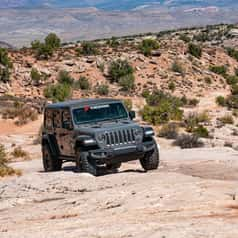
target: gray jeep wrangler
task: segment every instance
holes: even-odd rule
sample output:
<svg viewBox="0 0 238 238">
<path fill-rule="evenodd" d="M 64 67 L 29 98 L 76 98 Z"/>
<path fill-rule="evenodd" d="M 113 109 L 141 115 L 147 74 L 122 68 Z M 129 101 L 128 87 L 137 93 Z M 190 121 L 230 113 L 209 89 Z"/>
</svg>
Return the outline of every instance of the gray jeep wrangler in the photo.
<svg viewBox="0 0 238 238">
<path fill-rule="evenodd" d="M 62 162 L 72 161 L 76 162 L 77 171 L 87 172 L 97 176 L 103 173 L 107 169 L 112 170 L 116 170 L 120 167 L 122 162 L 125 162 L 139 159 L 144 170 L 150 170 L 157 169 L 159 165 L 159 151 L 156 142 L 153 137 L 155 133 L 151 127 L 142 127 L 133 121 L 136 115 L 134 111 L 128 112 L 123 104 L 120 100 L 110 99 L 81 99 L 51 104 L 46 106 L 44 114 L 44 126 L 42 134 L 42 146 L 43 164 L 45 171 L 56 171 L 61 170 Z"/>
</svg>

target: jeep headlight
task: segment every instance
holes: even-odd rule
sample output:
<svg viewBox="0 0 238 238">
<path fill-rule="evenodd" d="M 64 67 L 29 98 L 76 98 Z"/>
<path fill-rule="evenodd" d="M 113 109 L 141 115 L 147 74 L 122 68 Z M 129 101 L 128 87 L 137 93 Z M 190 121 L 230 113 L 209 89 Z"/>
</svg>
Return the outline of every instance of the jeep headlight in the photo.
<svg viewBox="0 0 238 238">
<path fill-rule="evenodd" d="M 102 144 L 104 144 L 106 140 L 106 138 L 105 134 L 101 133 L 103 134 L 98 134 L 97 137 L 97 141 Z"/>
<path fill-rule="evenodd" d="M 147 137 L 151 137 L 155 135 L 153 128 L 149 127 L 145 128 L 144 129 L 144 136 Z"/>
<path fill-rule="evenodd" d="M 135 137 L 136 142 L 140 142 L 141 141 L 143 136 L 143 132 L 141 128 L 134 128 L 133 131 L 133 133 Z"/>
</svg>

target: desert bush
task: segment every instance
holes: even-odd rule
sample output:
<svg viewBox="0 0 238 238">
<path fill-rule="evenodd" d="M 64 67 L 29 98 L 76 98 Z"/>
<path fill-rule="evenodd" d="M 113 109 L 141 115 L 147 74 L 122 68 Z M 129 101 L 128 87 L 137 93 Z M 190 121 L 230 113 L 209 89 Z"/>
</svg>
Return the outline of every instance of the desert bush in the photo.
<svg viewBox="0 0 238 238">
<path fill-rule="evenodd" d="M 209 34 L 205 32 L 202 32 L 198 34 L 193 37 L 194 40 L 203 42 L 208 41 L 210 40 L 209 35 Z"/>
<path fill-rule="evenodd" d="M 185 34 L 181 34 L 179 37 L 179 39 L 185 42 L 185 43 L 189 43 L 191 40 L 191 38 Z"/>
<path fill-rule="evenodd" d="M 50 33 L 45 39 L 45 45 L 46 45 L 52 48 L 52 49 L 56 49 L 60 47 L 61 43 L 61 41 L 59 37 L 54 33 Z"/>
<path fill-rule="evenodd" d="M 194 98 L 190 99 L 187 99 L 187 101 L 186 105 L 192 107 L 194 107 L 198 105 L 200 101 L 198 99 Z"/>
<path fill-rule="evenodd" d="M 133 74 L 129 74 L 127 75 L 126 75 L 120 78 L 118 84 L 119 82 L 120 87 L 121 85 L 121 90 L 124 91 L 128 91 L 128 92 L 134 89 L 135 87 L 135 83 L 134 85 L 135 79 Z"/>
<path fill-rule="evenodd" d="M 201 58 L 202 54 L 202 50 L 201 46 L 197 45 L 193 43 L 190 43 L 188 47 L 188 53 L 192 55 L 197 58 Z"/>
<path fill-rule="evenodd" d="M 84 76 L 82 76 L 78 79 L 80 80 L 75 81 L 73 86 L 74 88 L 74 89 L 89 90 L 91 87 L 89 80 Z"/>
<path fill-rule="evenodd" d="M 222 75 L 225 77 L 227 84 L 232 85 L 237 84 L 238 82 L 238 76 L 232 75 L 224 75 L 226 74 Z"/>
<path fill-rule="evenodd" d="M 19 146 L 15 148 L 14 149 L 11 153 L 11 157 L 12 156 L 15 158 L 22 158 L 26 160 L 30 159 L 29 153 L 22 149 L 23 148 Z"/>
<path fill-rule="evenodd" d="M 55 34 L 54 33 L 50 33 L 45 39 L 44 43 L 41 42 L 37 40 L 33 41 L 31 44 L 32 49 L 34 50 L 37 58 L 40 59 L 47 59 L 52 56 L 54 52 L 60 45 L 60 41 L 59 37 Z"/>
<path fill-rule="evenodd" d="M 30 76 L 31 74 L 31 78 L 33 85 L 38 86 L 39 86 L 41 81 L 44 80 L 48 79 L 47 78 L 47 75 L 43 73 L 40 73 L 37 69 L 33 68 L 32 68 L 31 72 Z"/>
<path fill-rule="evenodd" d="M 212 82 L 211 78 L 209 77 L 205 77 L 204 82 L 205 80 L 205 83 L 210 85 Z"/>
<path fill-rule="evenodd" d="M 141 96 L 145 98 L 146 98 L 150 95 L 150 91 L 148 89 L 144 89 L 142 92 Z"/>
<path fill-rule="evenodd" d="M 229 96 L 228 96 L 226 100 L 226 103 L 228 107 L 229 108 L 233 109 L 231 108 L 238 109 L 238 95 L 231 95 Z"/>
<path fill-rule="evenodd" d="M 226 100 L 223 96 L 218 96 L 216 99 L 216 103 L 220 106 L 224 106 L 222 107 L 226 106 Z"/>
<path fill-rule="evenodd" d="M 0 48 L 0 64 L 6 67 L 7 68 L 12 68 L 12 63 L 8 55 L 8 51 L 4 48 Z"/>
<path fill-rule="evenodd" d="M 0 82 L 6 83 L 10 81 L 10 72 L 8 67 L 1 68 L 0 66 Z"/>
<path fill-rule="evenodd" d="M 19 170 L 15 170 L 7 165 L 8 161 L 7 154 L 5 148 L 1 143 L 0 145 L 0 177 L 15 175 L 21 175 L 21 171 Z"/>
<path fill-rule="evenodd" d="M 97 94 L 101 95 L 102 96 L 107 96 L 109 93 L 109 86 L 105 84 L 101 84 L 103 85 L 99 85 L 96 89 Z"/>
<path fill-rule="evenodd" d="M 227 114 L 227 115 L 224 116 L 217 119 L 220 121 L 224 124 L 234 124 L 234 120 L 232 116 L 232 115 Z"/>
<path fill-rule="evenodd" d="M 226 66 L 211 66 L 210 65 L 209 70 L 217 74 L 224 76 L 226 76 L 227 70 Z"/>
<path fill-rule="evenodd" d="M 51 85 L 47 86 L 44 90 L 44 96 L 47 98 L 52 100 L 53 102 L 64 101 L 67 99 L 69 99 L 71 95 L 71 88 L 69 84 L 64 84 L 58 83 L 54 85 Z"/>
<path fill-rule="evenodd" d="M 74 81 L 74 80 L 67 71 L 63 70 L 61 70 L 58 75 L 57 77 L 57 81 L 61 84 L 63 84 L 72 85 Z"/>
<path fill-rule="evenodd" d="M 26 124 L 30 121 L 34 121 L 38 119 L 38 112 L 34 109 L 28 105 L 23 105 L 25 104 L 21 103 L 16 102 L 13 108 L 9 108 L 3 111 L 2 113 L 2 117 L 5 119 L 16 119 L 15 123 L 18 125 L 22 125 Z"/>
<path fill-rule="evenodd" d="M 199 125 L 193 132 L 193 134 L 199 137 L 204 138 L 208 138 L 209 136 L 209 132 L 207 128 L 202 125 Z"/>
<path fill-rule="evenodd" d="M 173 93 L 175 90 L 176 86 L 174 82 L 172 81 L 170 81 L 168 85 L 169 91 L 170 89 Z"/>
<path fill-rule="evenodd" d="M 176 123 L 169 123 L 164 125 L 163 125 L 159 131 L 159 132 L 158 136 L 161 137 L 168 139 L 176 139 L 178 135 L 178 127 Z"/>
<path fill-rule="evenodd" d="M 233 95 L 238 95 L 238 84 L 235 84 L 231 85 L 231 91 Z"/>
<path fill-rule="evenodd" d="M 175 140 L 173 144 L 176 146 L 178 146 L 182 148 L 183 149 L 197 148 L 205 146 L 204 145 L 204 143 L 200 140 L 198 136 L 194 135 L 186 134 L 182 134 L 178 136 L 176 140 Z"/>
<path fill-rule="evenodd" d="M 131 75 L 133 74 L 134 70 L 127 60 L 123 60 L 119 59 L 118 60 L 111 62 L 110 66 L 109 67 L 109 78 L 111 82 L 116 82 L 118 83 L 120 79 L 126 76 Z"/>
<path fill-rule="evenodd" d="M 127 110 L 130 111 L 132 110 L 133 104 L 131 99 L 124 99 L 123 102 Z"/>
<path fill-rule="evenodd" d="M 154 50 L 155 50 L 159 48 L 159 42 L 158 44 L 157 40 L 151 39 L 144 39 L 139 46 L 139 50 L 142 51 L 140 52 L 146 56 L 150 56 L 153 49 Z"/>
<path fill-rule="evenodd" d="M 87 41 L 83 42 L 82 41 L 81 48 L 77 49 L 77 52 L 82 55 L 88 56 L 93 55 L 97 55 L 99 53 L 98 49 L 98 45 L 96 43 L 92 42 L 85 42 Z"/>
<path fill-rule="evenodd" d="M 183 67 L 178 61 L 174 61 L 171 68 L 172 70 L 173 71 L 181 74 L 184 75 L 184 71 L 185 72 Z"/>
<path fill-rule="evenodd" d="M 115 38 L 117 37 L 112 37 L 111 39 L 107 40 L 107 43 L 110 47 L 115 48 L 119 46 L 120 44 L 120 42 Z"/>
<path fill-rule="evenodd" d="M 227 48 L 227 54 L 231 57 L 232 57 L 238 61 L 238 51 L 233 48 Z"/>
<path fill-rule="evenodd" d="M 210 118 L 207 112 L 205 111 L 201 113 L 191 113 L 187 115 L 184 119 L 184 121 L 185 127 L 187 132 L 194 132 L 200 125 L 200 123 L 206 123 L 210 121 Z"/>
</svg>

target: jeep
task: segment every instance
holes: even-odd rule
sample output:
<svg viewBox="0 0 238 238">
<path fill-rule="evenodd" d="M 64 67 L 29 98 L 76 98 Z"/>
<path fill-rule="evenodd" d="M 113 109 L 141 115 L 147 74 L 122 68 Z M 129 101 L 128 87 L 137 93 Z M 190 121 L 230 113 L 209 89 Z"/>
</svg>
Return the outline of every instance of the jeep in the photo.
<svg viewBox="0 0 238 238">
<path fill-rule="evenodd" d="M 128 112 L 122 101 L 113 99 L 81 99 L 57 103 L 47 105 L 44 112 L 44 123 L 42 135 L 42 153 L 44 170 L 47 172 L 61 170 L 63 162 L 71 161 L 76 162 L 77 171 L 87 172 L 97 176 L 101 174 L 106 170 L 117 170 L 121 165 L 121 163 L 139 159 L 142 166 L 145 171 L 157 169 L 159 165 L 159 150 L 156 142 L 154 138 L 154 130 L 150 127 L 143 127 L 133 121 L 135 117 L 135 111 Z"/>
</svg>

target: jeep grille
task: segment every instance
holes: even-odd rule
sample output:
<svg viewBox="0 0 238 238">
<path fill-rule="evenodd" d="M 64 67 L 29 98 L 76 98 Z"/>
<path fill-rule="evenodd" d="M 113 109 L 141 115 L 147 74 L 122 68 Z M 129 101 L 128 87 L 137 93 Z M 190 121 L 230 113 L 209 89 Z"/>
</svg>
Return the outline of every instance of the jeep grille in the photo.
<svg viewBox="0 0 238 238">
<path fill-rule="evenodd" d="M 125 144 L 135 143 L 135 137 L 133 129 L 123 129 L 121 130 L 109 132 L 107 132 L 105 133 L 106 139 L 106 145 L 110 147 L 111 146 L 113 146 Z"/>
</svg>

